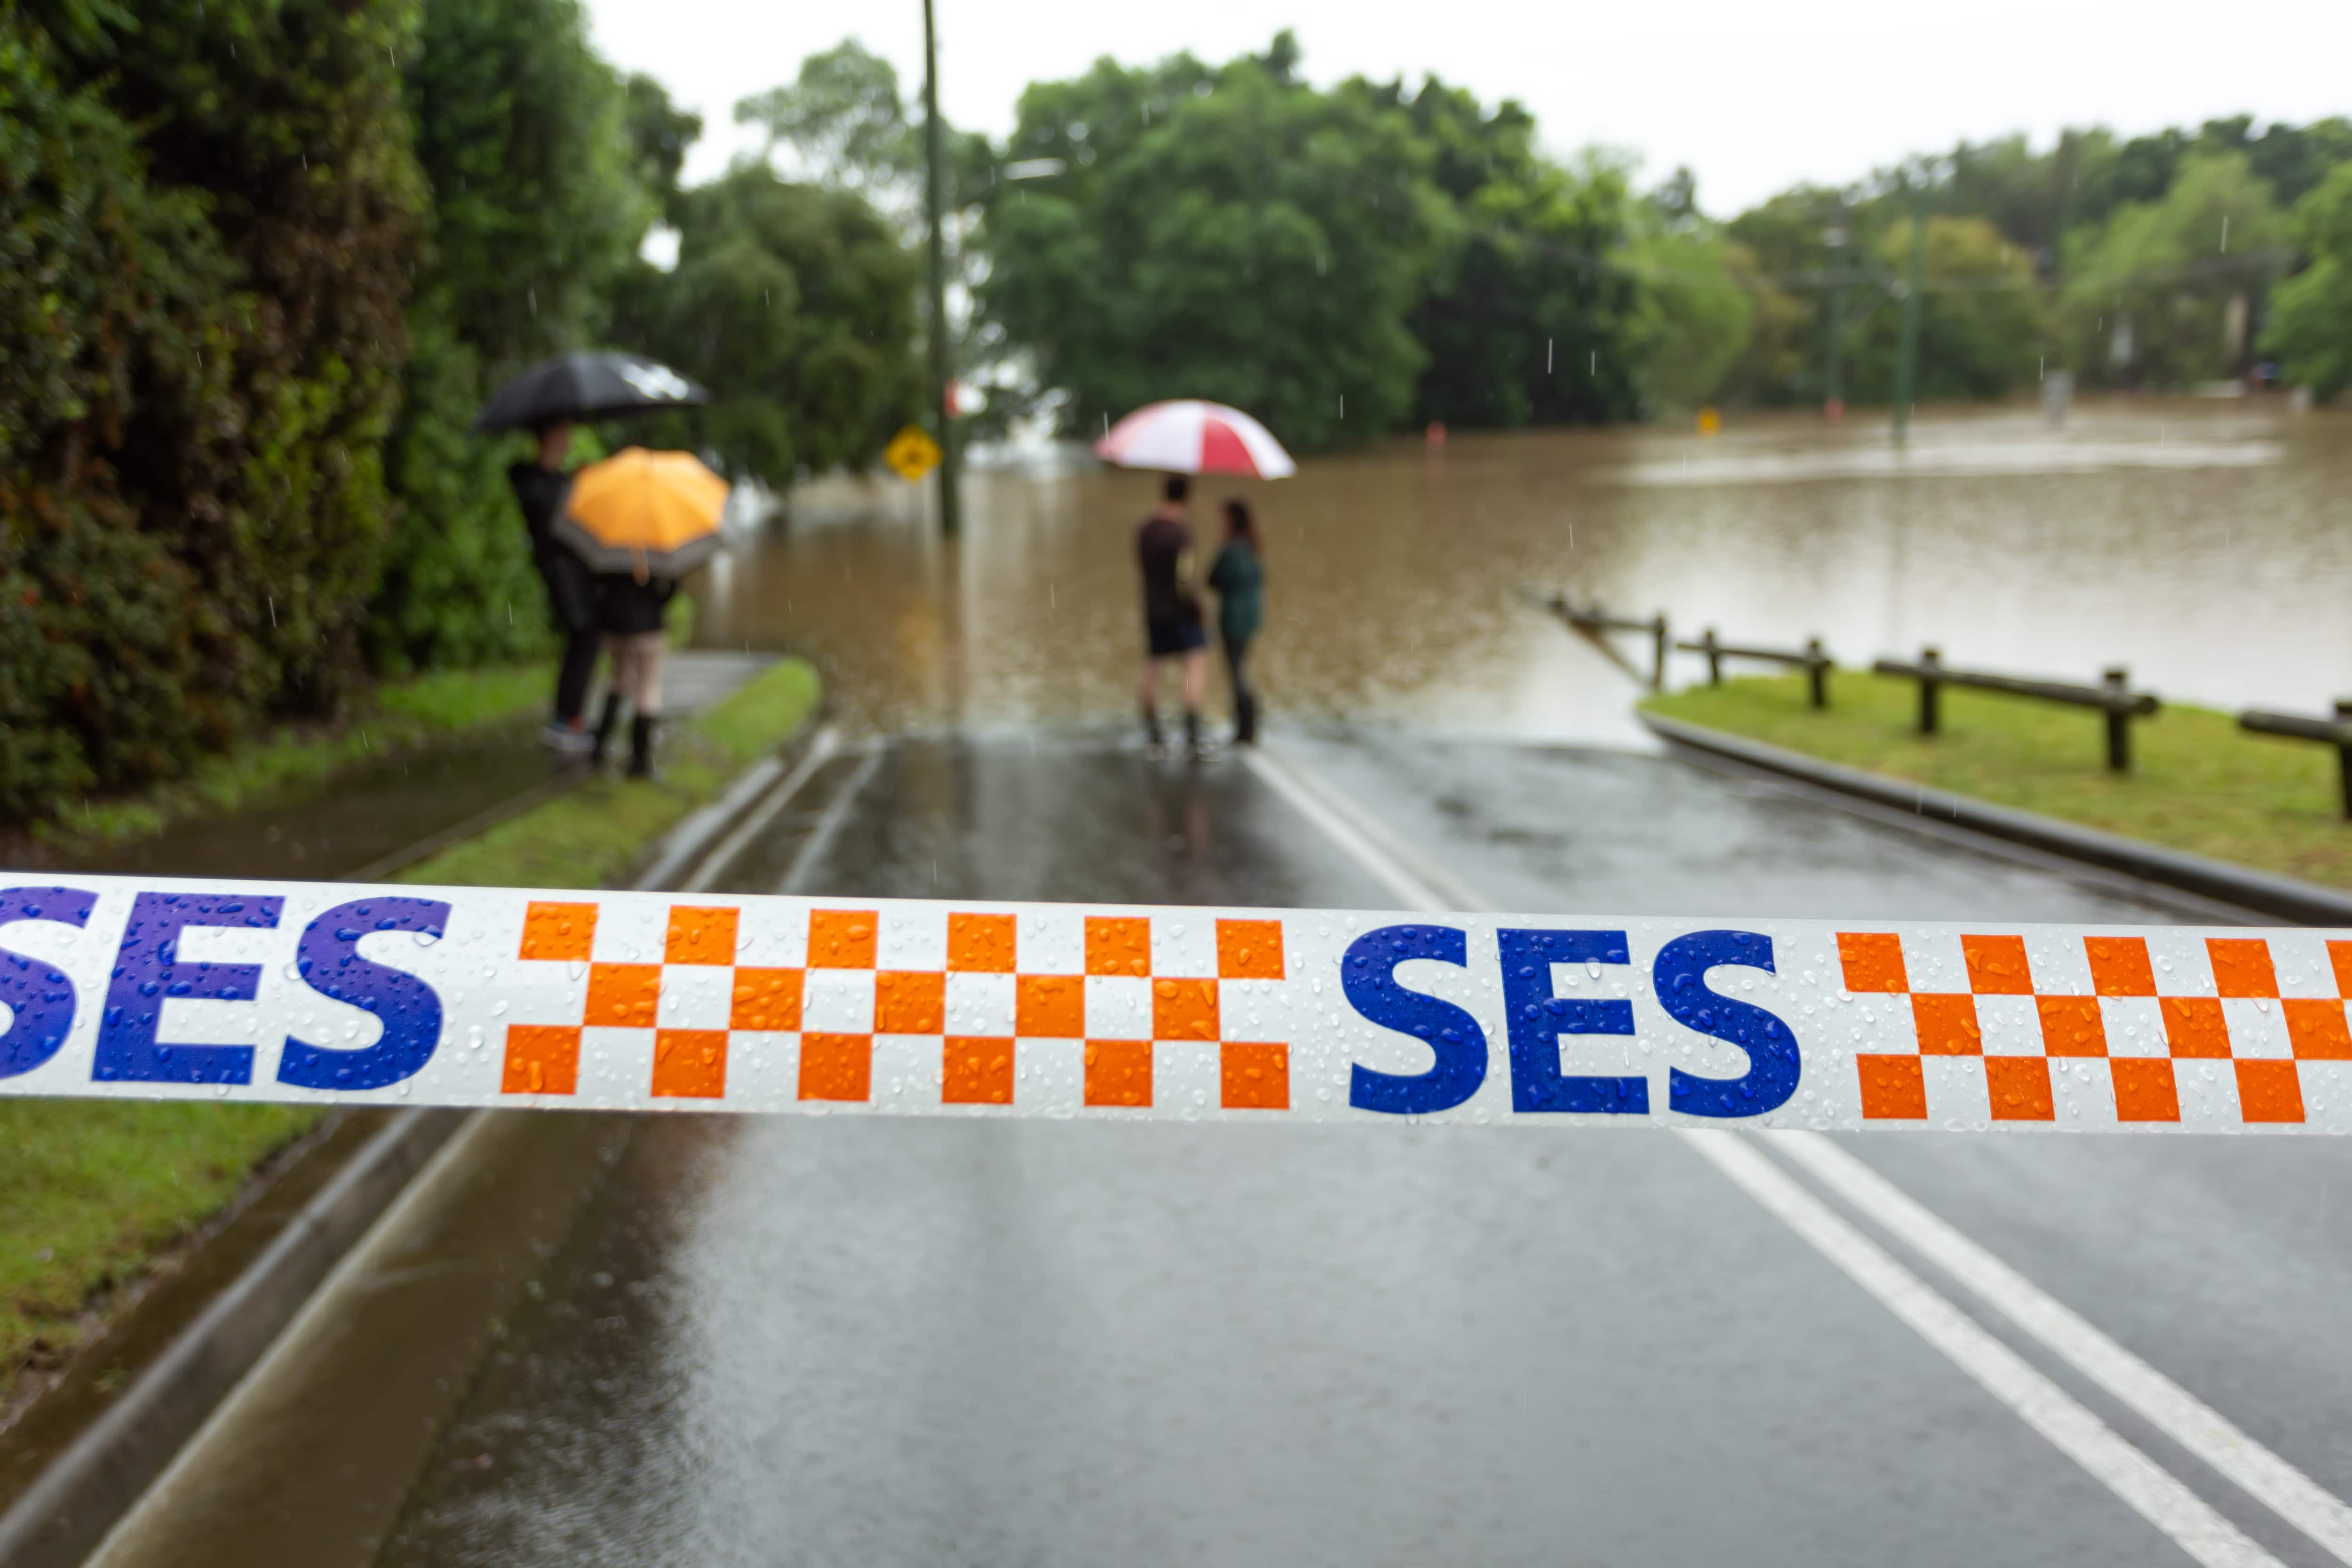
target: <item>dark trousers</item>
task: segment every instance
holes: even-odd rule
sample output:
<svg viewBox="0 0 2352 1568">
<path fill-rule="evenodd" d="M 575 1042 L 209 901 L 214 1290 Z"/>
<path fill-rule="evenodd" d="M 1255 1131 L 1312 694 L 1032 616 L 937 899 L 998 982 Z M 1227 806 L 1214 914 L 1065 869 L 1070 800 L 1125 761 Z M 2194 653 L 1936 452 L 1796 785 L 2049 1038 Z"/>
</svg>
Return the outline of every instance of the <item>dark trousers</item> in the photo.
<svg viewBox="0 0 2352 1568">
<path fill-rule="evenodd" d="M 1237 742 L 1246 743 L 1255 741 L 1257 710 L 1255 695 L 1247 679 L 1246 666 L 1249 639 L 1225 637 L 1222 644 L 1232 686 Z"/>
<path fill-rule="evenodd" d="M 559 668 L 554 710 L 555 721 L 567 725 L 582 718 L 602 640 L 597 631 L 568 631 Z"/>
</svg>

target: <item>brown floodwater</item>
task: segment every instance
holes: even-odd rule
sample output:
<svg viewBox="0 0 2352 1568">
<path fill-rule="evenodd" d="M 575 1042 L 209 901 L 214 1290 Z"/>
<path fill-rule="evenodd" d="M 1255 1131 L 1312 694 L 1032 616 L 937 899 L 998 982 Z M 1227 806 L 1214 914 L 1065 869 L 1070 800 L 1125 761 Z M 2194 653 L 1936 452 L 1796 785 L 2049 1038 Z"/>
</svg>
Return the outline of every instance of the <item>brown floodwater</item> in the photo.
<svg viewBox="0 0 2352 1568">
<path fill-rule="evenodd" d="M 1817 634 L 1848 665 L 1936 643 L 1953 665 L 2084 680 L 2120 662 L 2146 687 L 2179 700 L 2316 710 L 2352 684 L 2352 416 L 2247 398 L 2084 402 L 2059 430 L 2022 406 L 1927 415 L 1897 453 L 1881 419 L 1829 429 L 1803 415 L 1739 416 L 1711 438 L 1665 427 L 1455 436 L 1442 452 L 1403 437 L 1356 455 L 1307 460 L 1284 482 L 1206 480 L 1195 493 L 1195 531 L 1212 537 L 1217 500 L 1238 493 L 1256 506 L 1268 541 L 1269 614 L 1253 661 L 1270 709 L 1283 717 L 1401 722 L 1457 732 L 1638 743 L 1628 675 L 1532 606 L 1528 595 L 1561 590 L 1629 614 L 1667 613 L 1680 638 L 1714 626 L 1727 640 L 1792 647 Z M 834 480 L 806 488 L 701 583 L 698 642 L 801 648 L 824 663 L 838 714 L 860 730 L 992 729 L 1120 720 L 1129 712 L 1140 637 L 1129 539 L 1157 481 L 1065 454 L 969 473 L 964 536 L 944 541 L 926 520 L 928 492 L 893 480 Z M 1703 678 L 1696 657 L 1679 655 L 1675 683 Z"/>
</svg>

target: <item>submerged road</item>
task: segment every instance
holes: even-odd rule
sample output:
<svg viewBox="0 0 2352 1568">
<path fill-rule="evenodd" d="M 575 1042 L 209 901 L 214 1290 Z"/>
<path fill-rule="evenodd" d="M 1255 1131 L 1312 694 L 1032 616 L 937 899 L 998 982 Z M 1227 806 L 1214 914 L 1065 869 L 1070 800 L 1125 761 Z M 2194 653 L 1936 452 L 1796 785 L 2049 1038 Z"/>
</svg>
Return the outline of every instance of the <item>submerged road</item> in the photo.
<svg viewBox="0 0 2352 1568">
<path fill-rule="evenodd" d="M 1725 1563 L 2327 1563 L 2326 1503 L 2352 1493 L 2352 1150 L 2340 1140 L 1885 1135 L 1810 1142 L 1672 1132 L 687 1117 L 647 1119 L 468 1394 L 379 1561 L 397 1568 L 475 1564 Z M 730 868 L 721 888 L 835 895 L 1394 907 L 1397 852 L 1454 893 L 1519 910 L 2174 921 L 2181 910 L 2090 876 L 1988 853 L 1655 757 L 1337 733 L 1288 743 L 1286 762 L 1383 829 L 1371 853 L 1265 768 L 1158 766 L 1097 737 L 898 740 L 845 752 Z M 1986 1270 L 1870 1194 L 1874 1171 L 2185 1390 L 2317 1493 L 2297 1524 L 2218 1470 L 2142 1384 L 2095 1382 L 2080 1339 L 2053 1349 L 1987 1304 Z"/>
</svg>

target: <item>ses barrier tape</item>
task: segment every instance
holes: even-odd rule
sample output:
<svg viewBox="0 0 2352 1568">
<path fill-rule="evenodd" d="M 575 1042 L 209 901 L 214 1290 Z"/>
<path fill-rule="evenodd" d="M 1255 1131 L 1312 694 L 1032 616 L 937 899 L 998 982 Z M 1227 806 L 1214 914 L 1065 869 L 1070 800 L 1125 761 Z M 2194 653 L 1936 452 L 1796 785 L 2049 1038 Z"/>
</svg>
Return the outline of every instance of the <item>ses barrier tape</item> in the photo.
<svg viewBox="0 0 2352 1568">
<path fill-rule="evenodd" d="M 2352 942 L 2317 931 L 1423 914 L 839 900 L 80 878 L 0 874 L 0 1094 L 378 1103 L 1318 1121 L 1412 1118 L 1486 1123 L 2352 1132 Z"/>
</svg>

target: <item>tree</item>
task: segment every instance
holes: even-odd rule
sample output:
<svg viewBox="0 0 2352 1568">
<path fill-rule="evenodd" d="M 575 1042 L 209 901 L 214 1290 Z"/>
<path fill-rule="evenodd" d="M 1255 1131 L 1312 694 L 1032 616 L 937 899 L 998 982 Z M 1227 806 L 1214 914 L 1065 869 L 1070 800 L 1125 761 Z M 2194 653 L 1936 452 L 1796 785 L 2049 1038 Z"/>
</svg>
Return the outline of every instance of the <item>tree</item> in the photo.
<svg viewBox="0 0 2352 1568">
<path fill-rule="evenodd" d="M 1430 356 L 1416 393 L 1413 421 L 1499 427 L 1626 417 L 1639 408 L 1627 329 L 1638 284 L 1613 257 L 1628 235 L 1632 200 L 1623 169 L 1598 159 L 1569 170 L 1545 159 L 1535 150 L 1533 116 L 1508 100 L 1487 113 L 1472 94 L 1429 77 L 1408 99 L 1402 85 L 1349 84 L 1378 110 L 1401 110 L 1432 153 L 1431 179 L 1456 208 L 1463 243 L 1452 264 L 1431 273 L 1408 328 Z"/>
<path fill-rule="evenodd" d="M 230 326 L 226 303 L 236 268 L 194 194 L 158 192 L 144 180 L 139 135 L 92 85 L 67 86 L 50 40 L 14 11 L 0 13 L 0 817 L 31 821 L 88 789 L 170 773 L 207 742 L 205 716 L 185 700 L 203 679 L 205 605 L 172 531 L 142 526 L 139 496 L 126 484 L 122 449 L 142 400 L 193 409 L 205 420 L 235 419 L 219 342 Z"/>
<path fill-rule="evenodd" d="M 1132 71 L 1105 60 L 1076 80 L 1033 85 L 1024 95 L 1006 161 L 1057 159 L 1062 174 L 998 188 L 986 211 L 992 269 L 980 293 L 990 319 L 1034 358 L 1039 383 L 1065 391 L 1064 427 L 1085 431 L 1159 397 L 1202 396 L 1233 404 L 1262 416 L 1285 442 L 1307 450 L 1366 441 L 1408 416 L 1427 356 L 1407 321 L 1425 280 L 1440 268 L 1459 229 L 1450 205 L 1427 176 L 1432 155 L 1405 117 L 1359 92 L 1320 93 L 1246 58 L 1211 73 L 1185 56 Z"/>
<path fill-rule="evenodd" d="M 2329 175 L 2297 204 L 2294 215 L 2295 239 L 2309 263 L 2302 272 L 2280 284 L 2273 293 L 2272 314 L 2263 341 L 2266 351 L 2277 355 L 2286 380 L 2308 388 L 2315 401 L 2326 402 L 2352 384 L 2352 162 L 2339 163 Z"/>
<path fill-rule="evenodd" d="M 692 428 L 733 473 L 783 483 L 799 469 L 868 462 L 920 405 L 920 372 L 916 357 L 918 259 L 898 231 L 856 191 L 789 183 L 762 163 L 740 166 L 717 183 L 682 193 L 675 214 L 681 238 L 677 266 L 667 276 L 645 268 L 635 275 L 618 331 L 624 341 L 680 368 L 712 390 L 713 402 L 696 415 L 674 416 L 673 438 Z"/>
<path fill-rule="evenodd" d="M 700 115 L 677 108 L 658 80 L 643 74 L 632 74 L 625 83 L 626 124 L 634 170 L 638 184 L 654 197 L 666 220 L 673 216 L 681 191 L 680 177 L 688 154 L 705 129 Z"/>
<path fill-rule="evenodd" d="M 2244 153 L 2189 156 L 2160 200 L 2126 203 L 2097 228 L 2078 231 L 2067 243 L 2067 279 L 2061 304 L 2069 360 L 2085 378 L 2133 380 L 2158 386 L 2179 386 L 2231 374 L 2244 355 L 2249 318 L 2284 228 L 2267 184 L 2253 174 Z"/>
<path fill-rule="evenodd" d="M 1998 398 L 2034 376 L 2045 346 L 2044 309 L 2030 257 L 1982 218 L 1936 216 L 1927 219 L 1924 261 L 1925 292 L 1920 304 L 1916 395 L 1920 399 Z M 1903 300 L 1891 286 L 1857 315 L 1849 350 L 1854 396 L 1870 401 L 1891 401 L 1895 390 Z M 1906 274 L 1912 230 L 1907 220 L 1887 229 L 1875 247 L 1877 264 L 1891 284 Z"/>
<path fill-rule="evenodd" d="M 593 345 L 604 333 L 611 293 L 656 208 L 637 174 L 646 156 L 631 140 L 633 124 L 667 106 L 635 101 L 590 47 L 578 0 L 426 0 L 404 87 L 418 157 L 432 195 L 429 245 L 407 317 L 415 345 L 403 376 L 404 408 L 386 447 L 390 484 L 403 504 L 370 622 L 372 652 L 380 668 L 468 662 L 521 654 L 544 641 L 543 598 L 501 469 L 513 444 L 470 435 L 472 415 L 503 379 L 549 353 Z M 658 146 L 649 154 L 657 170 L 673 149 Z"/>
<path fill-rule="evenodd" d="M 1713 400 L 1748 343 L 1754 322 L 1759 281 L 1752 255 L 1697 215 L 1695 205 L 1670 184 L 1667 204 L 1649 203 L 1627 246 L 1627 264 L 1641 286 L 1631 325 L 1632 344 L 1644 405 L 1654 408 L 1685 410 Z"/>
<path fill-rule="evenodd" d="M 10 758 L 0 763 L 0 796 L 27 812 L 53 809 L 69 790 L 122 786 L 172 774 L 271 712 L 327 713 L 364 677 L 359 629 L 388 510 L 380 459 L 406 342 L 402 318 L 421 201 L 394 64 L 411 19 L 404 5 L 346 0 L 161 0 L 129 10 L 68 1 L 0 18 L 6 63 L 12 285 L 46 278 L 34 342 L 5 344 L 8 374 L 39 378 L 7 403 L 0 574 L 14 590 L 0 676 Z"/>
</svg>

